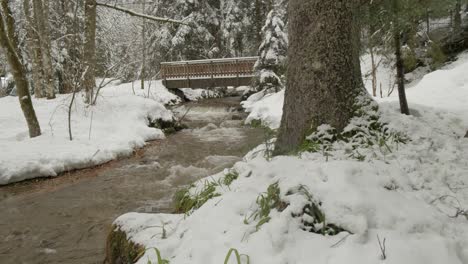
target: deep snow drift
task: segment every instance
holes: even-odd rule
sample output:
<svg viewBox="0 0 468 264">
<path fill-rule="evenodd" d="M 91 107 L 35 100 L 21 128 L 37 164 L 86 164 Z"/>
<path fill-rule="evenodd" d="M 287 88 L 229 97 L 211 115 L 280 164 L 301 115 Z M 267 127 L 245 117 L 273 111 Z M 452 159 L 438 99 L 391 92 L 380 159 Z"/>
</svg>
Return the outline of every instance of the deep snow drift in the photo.
<svg viewBox="0 0 468 264">
<path fill-rule="evenodd" d="M 55 100 L 33 99 L 34 106 L 43 132 L 42 136 L 32 139 L 28 137 L 27 127 L 16 96 L 0 98 L 0 185 L 37 177 L 54 176 L 62 172 L 87 167 L 104 163 L 119 157 L 131 154 L 135 148 L 144 146 L 146 141 L 164 138 L 161 130 L 148 127 L 149 120 L 172 120 L 173 116 L 171 112 L 166 109 L 163 104 L 179 102 L 180 98 L 168 92 L 160 82 L 146 82 L 146 90 L 141 90 L 137 81 L 133 88 L 131 84 L 126 84 L 106 87 L 101 90 L 96 106 L 88 106 L 84 104 L 81 94 L 77 94 L 76 103 L 72 109 L 72 126 L 73 141 L 69 141 L 68 124 L 68 106 L 72 95 L 59 95 Z"/>
<path fill-rule="evenodd" d="M 161 252 L 162 258 L 169 260 L 171 264 L 200 263 L 208 264 L 223 263 L 230 248 L 236 248 L 241 255 L 241 263 L 255 263 L 340 264 L 345 263 L 368 264 L 382 263 L 391 264 L 468 264 L 468 139 L 462 138 L 468 127 L 468 105 L 461 102 L 468 100 L 466 74 L 468 70 L 468 61 L 462 59 L 443 70 L 429 74 L 417 85 L 407 92 L 414 116 L 399 115 L 398 104 L 393 97 L 380 102 L 381 121 L 388 123 L 388 130 L 405 138 L 406 144 L 386 138 L 372 136 L 365 129 L 359 136 L 375 140 L 373 145 L 352 145 L 342 142 L 335 143 L 329 148 L 287 157 L 265 158 L 265 145 L 254 150 L 230 170 L 197 182 L 189 194 L 200 197 L 208 186 L 215 186 L 215 195 L 202 206 L 186 215 L 148 214 L 129 213 L 120 217 L 115 223 L 133 241 L 148 249 L 138 263 L 157 263 L 156 248 Z M 274 129 L 279 123 L 282 93 L 277 93 L 258 101 L 245 103 L 252 111 L 253 119 L 261 119 Z M 276 183 L 281 202 L 272 208 L 267 218 L 257 217 L 265 205 L 265 200 Z M 326 235 L 332 224 L 346 230 L 336 235 Z M 233 172 L 238 172 L 238 178 L 228 185 L 224 179 Z M 362 120 L 357 117 L 348 128 L 354 129 Z M 318 206 L 323 215 L 314 215 L 310 209 Z M 230 263 L 238 263 L 233 255 Z"/>
</svg>

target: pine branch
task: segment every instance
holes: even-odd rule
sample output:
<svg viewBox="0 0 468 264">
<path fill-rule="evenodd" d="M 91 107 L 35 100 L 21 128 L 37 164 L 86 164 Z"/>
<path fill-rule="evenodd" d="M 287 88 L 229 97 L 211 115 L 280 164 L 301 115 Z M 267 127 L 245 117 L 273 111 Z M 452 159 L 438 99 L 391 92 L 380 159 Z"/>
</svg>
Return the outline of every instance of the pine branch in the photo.
<svg viewBox="0 0 468 264">
<path fill-rule="evenodd" d="M 99 6 L 108 8 L 112 9 L 128 14 L 128 15 L 142 18 L 157 22 L 168 23 L 179 24 L 183 25 L 190 26 L 190 25 L 182 21 L 170 19 L 171 18 L 164 18 L 143 14 L 124 8 L 117 6 L 96 2 L 96 5 Z"/>
</svg>

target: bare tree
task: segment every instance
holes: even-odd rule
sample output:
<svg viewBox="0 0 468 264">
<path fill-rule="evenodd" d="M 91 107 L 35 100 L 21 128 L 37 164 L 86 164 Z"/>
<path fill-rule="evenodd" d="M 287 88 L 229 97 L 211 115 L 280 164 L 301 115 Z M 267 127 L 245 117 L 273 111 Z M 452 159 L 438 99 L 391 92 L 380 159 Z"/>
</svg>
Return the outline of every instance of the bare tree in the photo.
<svg viewBox="0 0 468 264">
<path fill-rule="evenodd" d="M 323 124 L 328 124 L 340 131 L 344 129 L 353 115 L 356 98 L 363 90 L 363 86 L 359 61 L 359 50 L 357 28 L 354 15 L 355 1 L 343 0 L 290 0 L 289 5 L 289 43 L 287 76 L 288 80 L 285 96 L 284 112 L 275 151 L 275 154 L 285 154 L 298 148 L 310 131 Z"/>
<path fill-rule="evenodd" d="M 14 22 L 15 22 L 8 4 L 9 0 L 1 0 L 0 21 L 0 43 L 5 53 L 13 75 L 16 85 L 17 92 L 20 104 L 28 126 L 30 137 L 36 137 L 41 135 L 41 131 L 39 123 L 36 116 L 29 91 L 29 87 L 26 75 L 25 67 L 22 63 L 23 60 L 20 52 L 18 48 L 19 42 L 18 38 L 15 34 Z"/>
<path fill-rule="evenodd" d="M 97 11 L 97 7 L 96 0 L 85 0 L 85 32 L 84 55 L 84 61 L 85 71 L 83 84 L 86 95 L 85 98 L 85 102 L 91 104 L 93 101 L 93 97 L 95 85 L 96 85 L 95 80 L 96 54 L 96 29 Z"/>
</svg>

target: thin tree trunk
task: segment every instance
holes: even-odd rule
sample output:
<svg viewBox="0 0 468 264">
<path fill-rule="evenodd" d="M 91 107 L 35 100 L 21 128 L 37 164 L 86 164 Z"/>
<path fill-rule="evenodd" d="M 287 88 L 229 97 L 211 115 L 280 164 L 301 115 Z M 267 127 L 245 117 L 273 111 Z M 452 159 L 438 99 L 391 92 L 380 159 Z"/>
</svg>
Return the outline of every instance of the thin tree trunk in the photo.
<svg viewBox="0 0 468 264">
<path fill-rule="evenodd" d="M 398 5 L 397 0 L 393 0 L 394 16 L 394 31 L 393 29 L 394 46 L 396 59 L 397 81 L 399 97 L 400 107 L 401 113 L 406 115 L 410 115 L 408 104 L 406 96 L 405 86 L 404 73 L 404 64 L 401 49 L 401 38 L 399 24 L 397 23 L 398 15 Z"/>
<path fill-rule="evenodd" d="M 85 0 L 85 22 L 86 26 L 85 33 L 84 56 L 85 73 L 83 83 L 86 95 L 85 102 L 91 104 L 93 101 L 93 96 L 95 85 L 95 77 L 96 55 L 96 34 L 97 6 L 95 0 Z"/>
<path fill-rule="evenodd" d="M 55 97 L 54 77 L 53 72 L 53 68 L 51 52 L 51 45 L 49 25 L 48 16 L 48 4 L 44 5 L 42 0 L 33 0 L 34 18 L 37 33 L 39 42 L 42 65 L 44 89 L 45 94 L 48 99 L 54 99 Z"/>
<path fill-rule="evenodd" d="M 461 9 L 461 0 L 456 0 L 454 12 L 454 33 L 456 34 L 460 32 L 461 32 L 462 26 Z"/>
<path fill-rule="evenodd" d="M 430 30 L 430 11 L 427 7 L 426 10 L 426 33 L 429 38 Z"/>
<path fill-rule="evenodd" d="M 80 36 L 80 25 L 78 12 L 82 6 L 82 2 L 75 2 L 67 0 L 62 3 L 62 7 L 64 14 L 70 14 L 65 16 L 66 27 L 66 31 L 67 37 L 64 38 L 64 42 L 65 48 L 67 51 L 68 58 L 64 61 L 63 70 L 63 75 L 62 92 L 67 93 L 78 92 L 73 81 L 75 79 L 75 75 L 80 74 L 76 72 L 79 67 L 79 62 L 81 54 L 79 47 L 83 46 L 82 40 Z"/>
<path fill-rule="evenodd" d="M 256 48 L 260 47 L 260 46 L 262 42 L 262 33 L 261 35 L 263 24 L 264 26 L 264 22 L 262 19 L 262 9 L 261 0 L 255 0 L 254 8 L 255 12 L 255 28 L 256 36 L 255 34 L 256 40 Z"/>
<path fill-rule="evenodd" d="M 29 87 L 26 75 L 25 67 L 22 63 L 22 59 L 21 54 L 18 49 L 19 42 L 17 36 L 15 35 L 14 22 L 11 10 L 8 5 L 9 0 L 1 0 L 0 25 L 0 43 L 4 51 L 11 69 L 15 82 L 20 105 L 27 123 L 30 137 L 36 137 L 41 135 L 41 129 L 34 109 L 29 91 Z"/>
<path fill-rule="evenodd" d="M 329 124 L 339 131 L 344 129 L 353 115 L 357 96 L 363 92 L 362 78 L 360 74 L 358 38 L 353 1 L 343 0 L 324 1 L 320 0 L 290 0 L 289 5 L 289 48 L 288 53 L 289 63 L 287 73 L 288 82 L 285 97 L 284 112 L 274 154 L 285 154 L 298 148 L 308 134 L 322 124 Z"/>
<path fill-rule="evenodd" d="M 374 97 L 377 97 L 377 66 L 375 61 L 374 46 L 373 35 L 375 31 L 373 26 L 371 25 L 369 28 L 369 49 L 371 57 L 371 64 L 372 70 L 371 68 L 372 84 L 372 92 Z"/>
<path fill-rule="evenodd" d="M 30 7 L 30 0 L 24 0 L 23 3 L 24 12 L 27 23 L 26 28 L 27 46 L 30 54 L 32 67 L 31 66 L 32 76 L 32 81 L 34 90 L 34 94 L 36 98 L 41 98 L 45 97 L 44 85 L 42 81 L 43 79 L 43 70 L 41 56 L 42 58 L 39 38 L 37 32 L 34 28 L 34 23 L 31 12 Z"/>
<path fill-rule="evenodd" d="M 145 88 L 145 81 L 146 53 L 146 22 L 145 18 L 142 18 L 142 63 L 140 76 L 141 80 L 141 89 L 144 90 Z M 146 0 L 142 0 L 142 14 L 145 14 L 146 2 Z"/>
</svg>

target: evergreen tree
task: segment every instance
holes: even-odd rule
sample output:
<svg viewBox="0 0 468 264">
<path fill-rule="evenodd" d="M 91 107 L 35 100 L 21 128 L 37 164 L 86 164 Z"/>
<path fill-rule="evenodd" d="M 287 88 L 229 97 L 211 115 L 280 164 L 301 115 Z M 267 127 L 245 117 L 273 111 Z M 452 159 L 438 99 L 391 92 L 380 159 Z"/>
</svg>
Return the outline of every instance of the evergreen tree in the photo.
<svg viewBox="0 0 468 264">
<path fill-rule="evenodd" d="M 178 9 L 182 11 L 182 20 L 192 26 L 182 25 L 178 27 L 171 40 L 173 57 L 177 59 L 193 59 L 214 58 L 219 56 L 221 43 L 220 32 L 220 19 L 219 8 L 216 8 L 216 2 L 205 0 L 183 0 L 178 5 Z"/>
<path fill-rule="evenodd" d="M 286 59 L 288 42 L 286 34 L 284 32 L 284 24 L 276 10 L 272 10 L 268 15 L 265 25 L 262 30 L 263 41 L 259 49 L 259 58 L 255 66 L 256 73 L 255 88 L 256 91 L 273 89 L 277 91 L 283 87 L 283 76 L 285 72 L 285 63 Z"/>
</svg>

